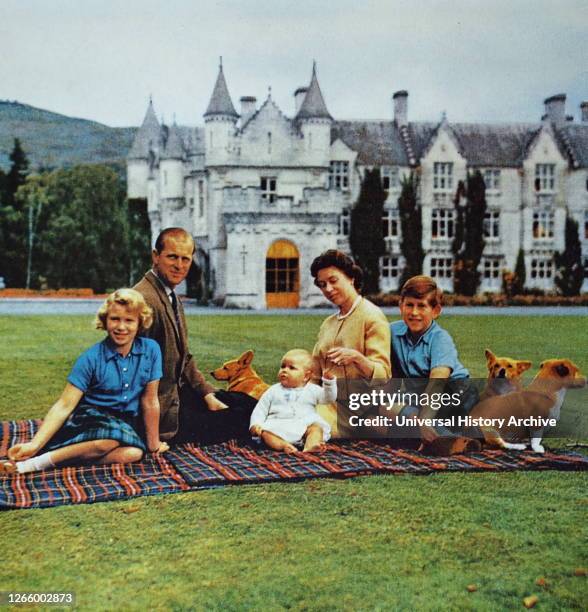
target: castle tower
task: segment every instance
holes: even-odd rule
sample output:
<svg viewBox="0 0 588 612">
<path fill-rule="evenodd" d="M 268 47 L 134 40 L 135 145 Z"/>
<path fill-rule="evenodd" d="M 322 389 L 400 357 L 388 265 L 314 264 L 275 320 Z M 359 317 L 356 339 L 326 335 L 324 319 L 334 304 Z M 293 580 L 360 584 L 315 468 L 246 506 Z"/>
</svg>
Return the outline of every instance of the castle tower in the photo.
<svg viewBox="0 0 588 612">
<path fill-rule="evenodd" d="M 154 111 L 152 100 L 150 99 L 143 123 L 137 132 L 131 148 L 128 155 L 127 164 L 128 198 L 133 199 L 138 198 L 147 199 L 147 183 L 149 175 L 149 170 L 151 158 L 157 154 L 160 136 L 160 126 Z"/>
<path fill-rule="evenodd" d="M 240 118 L 233 105 L 224 76 L 221 57 L 218 75 L 208 107 L 204 114 L 205 128 L 205 145 L 207 165 L 215 165 L 227 163 L 232 147 L 236 122 Z"/>
<path fill-rule="evenodd" d="M 304 150 L 307 163 L 314 166 L 329 166 L 330 135 L 333 119 L 327 109 L 318 81 L 316 73 L 316 61 L 313 66 L 311 81 L 303 100 L 294 120 L 299 126 L 305 142 Z"/>
<path fill-rule="evenodd" d="M 184 198 L 184 173 L 183 164 L 186 152 L 177 125 L 174 123 L 169 130 L 168 137 L 164 148 L 160 155 L 159 173 L 161 182 L 161 197 L 167 199 L 177 199 Z"/>
</svg>

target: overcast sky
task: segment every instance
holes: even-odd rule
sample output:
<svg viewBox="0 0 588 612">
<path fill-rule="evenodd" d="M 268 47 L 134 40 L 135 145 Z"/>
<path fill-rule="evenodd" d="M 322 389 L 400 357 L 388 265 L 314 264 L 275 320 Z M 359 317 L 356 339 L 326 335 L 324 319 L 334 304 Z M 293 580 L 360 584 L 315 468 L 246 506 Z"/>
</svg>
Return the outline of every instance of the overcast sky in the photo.
<svg viewBox="0 0 588 612">
<path fill-rule="evenodd" d="M 337 119 L 391 119 L 392 111 L 391 95 L 400 88 L 409 90 L 409 119 L 438 121 L 445 110 L 450 121 L 539 121 L 545 96 L 567 92 L 567 113 L 579 118 L 579 102 L 588 99 L 588 2 L 584 0 L 117 0 L 0 0 L 0 99 L 15 100 L 64 114 L 91 119 L 113 126 L 140 125 L 151 93 L 157 114 L 170 123 L 175 112 L 179 124 L 200 125 L 215 81 L 221 54 L 229 90 L 238 112 L 240 96 L 253 95 L 262 103 L 271 85 L 272 97 L 287 116 L 293 115 L 293 91 L 310 81 L 313 58 L 317 61 L 318 78 L 330 113 Z"/>
</svg>

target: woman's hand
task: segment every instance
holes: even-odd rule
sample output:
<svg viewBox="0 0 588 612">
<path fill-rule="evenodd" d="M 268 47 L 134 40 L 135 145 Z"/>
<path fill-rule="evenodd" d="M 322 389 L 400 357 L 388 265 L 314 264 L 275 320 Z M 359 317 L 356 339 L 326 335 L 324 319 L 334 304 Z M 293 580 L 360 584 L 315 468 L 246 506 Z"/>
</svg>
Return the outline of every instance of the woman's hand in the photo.
<svg viewBox="0 0 588 612">
<path fill-rule="evenodd" d="M 10 460 L 15 461 L 22 461 L 34 456 L 39 450 L 37 446 L 31 442 L 27 443 L 17 444 L 11 447 L 8 451 L 8 456 Z"/>
<path fill-rule="evenodd" d="M 337 366 L 347 366 L 356 363 L 364 357 L 358 350 L 342 347 L 333 348 L 328 351 L 326 355 L 327 359 Z"/>
</svg>

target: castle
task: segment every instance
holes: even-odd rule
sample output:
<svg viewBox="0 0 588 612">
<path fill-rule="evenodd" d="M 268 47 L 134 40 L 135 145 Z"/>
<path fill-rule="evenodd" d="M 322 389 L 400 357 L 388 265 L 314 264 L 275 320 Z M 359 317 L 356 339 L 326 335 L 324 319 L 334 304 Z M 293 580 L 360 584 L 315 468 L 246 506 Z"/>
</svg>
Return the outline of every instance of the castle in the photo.
<svg viewBox="0 0 588 612">
<path fill-rule="evenodd" d="M 295 89 L 293 118 L 286 116 L 269 95 L 258 107 L 256 97 L 242 96 L 239 114 L 232 103 L 221 63 L 202 127 L 189 128 L 158 123 L 151 100 L 127 159 L 128 199 L 146 199 L 153 238 L 167 226 L 182 226 L 194 236 L 198 248 L 194 258 L 203 271 L 214 300 L 227 306 L 247 308 L 314 306 L 325 302 L 308 273 L 312 258 L 330 247 L 349 251 L 350 210 L 357 198 L 365 168 L 379 167 L 387 197 L 382 223 L 388 252 L 380 261 L 382 291 L 396 290 L 403 265 L 397 202 L 403 176 L 415 171 L 419 178 L 418 197 L 422 212 L 424 268 L 445 290 L 452 291 L 452 243 L 455 221 L 453 200 L 458 182 L 466 178 L 468 171 L 481 170 L 486 186 L 485 248 L 481 265 L 482 280 L 480 291 L 500 291 L 503 269 L 514 270 L 519 248 L 524 251 L 527 287 L 554 290 L 554 252 L 563 250 L 566 213 L 578 220 L 585 273 L 588 277 L 588 101 L 581 104 L 581 122 L 575 123 L 565 112 L 565 93 L 545 99 L 545 114 L 538 123 L 450 123 L 444 116 L 438 124 L 408 120 L 408 91 L 397 91 L 393 96 L 393 116 L 386 120 L 359 121 L 336 120 L 329 114 L 314 65 L 309 86 Z"/>
</svg>

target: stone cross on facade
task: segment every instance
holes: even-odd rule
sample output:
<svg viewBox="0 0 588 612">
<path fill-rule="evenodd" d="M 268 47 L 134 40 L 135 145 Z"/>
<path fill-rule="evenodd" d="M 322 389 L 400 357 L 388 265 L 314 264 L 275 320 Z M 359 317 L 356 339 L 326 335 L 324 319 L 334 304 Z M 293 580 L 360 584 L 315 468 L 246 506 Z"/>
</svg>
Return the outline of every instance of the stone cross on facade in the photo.
<svg viewBox="0 0 588 612">
<path fill-rule="evenodd" d="M 245 275 L 246 273 L 246 256 L 249 254 L 244 243 L 240 252 L 240 253 L 242 257 L 242 274 Z"/>
</svg>

